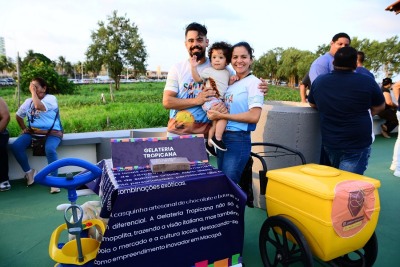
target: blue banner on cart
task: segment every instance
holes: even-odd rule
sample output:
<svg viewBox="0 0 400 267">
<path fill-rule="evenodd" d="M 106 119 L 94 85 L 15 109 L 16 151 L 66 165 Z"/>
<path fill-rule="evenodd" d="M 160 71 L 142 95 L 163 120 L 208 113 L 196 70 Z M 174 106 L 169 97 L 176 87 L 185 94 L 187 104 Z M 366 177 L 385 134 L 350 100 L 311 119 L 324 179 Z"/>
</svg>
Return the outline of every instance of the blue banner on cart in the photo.
<svg viewBox="0 0 400 267">
<path fill-rule="evenodd" d="M 226 262 L 228 266 L 235 265 L 240 266 L 240 256 L 243 248 L 245 196 L 239 187 L 219 171 L 207 164 L 199 164 L 187 172 L 155 175 L 150 182 L 142 170 L 116 173 L 116 177 L 104 177 L 100 190 L 103 194 L 103 208 L 110 207 L 110 219 L 97 256 L 95 260 L 96 266 L 207 266 L 203 263 Z M 148 175 L 154 176 L 149 170 Z"/>
</svg>

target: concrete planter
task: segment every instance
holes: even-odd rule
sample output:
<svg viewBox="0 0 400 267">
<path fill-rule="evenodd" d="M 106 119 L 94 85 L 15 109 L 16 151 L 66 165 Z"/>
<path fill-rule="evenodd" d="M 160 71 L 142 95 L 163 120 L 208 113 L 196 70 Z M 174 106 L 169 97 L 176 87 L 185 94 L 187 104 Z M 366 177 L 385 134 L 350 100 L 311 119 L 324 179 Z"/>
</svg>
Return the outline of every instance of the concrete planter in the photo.
<svg viewBox="0 0 400 267">
<path fill-rule="evenodd" d="M 266 142 L 280 144 L 300 151 L 305 157 L 307 163 L 319 163 L 321 141 L 319 121 L 319 116 L 317 111 L 312 108 L 307 104 L 297 102 L 279 101 L 266 101 L 263 107 L 261 116 L 256 129 L 252 134 L 252 142 Z M 260 194 L 260 189 L 259 176 L 258 171 L 263 168 L 259 161 L 255 158 L 253 168 L 253 188 L 255 201 L 255 205 L 265 209 L 265 196 Z M 286 157 L 268 158 L 267 162 L 268 169 L 276 169 L 301 164 L 301 161 L 296 156 L 284 156 Z M 256 147 L 251 150 L 255 152 L 260 151 L 261 147 Z"/>
</svg>

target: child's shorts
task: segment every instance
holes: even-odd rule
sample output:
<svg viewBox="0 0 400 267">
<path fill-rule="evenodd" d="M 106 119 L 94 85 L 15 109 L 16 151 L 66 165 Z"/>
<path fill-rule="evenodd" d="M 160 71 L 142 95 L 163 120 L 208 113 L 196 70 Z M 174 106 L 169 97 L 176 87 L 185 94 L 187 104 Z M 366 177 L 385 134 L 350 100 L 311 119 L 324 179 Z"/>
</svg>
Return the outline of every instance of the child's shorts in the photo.
<svg viewBox="0 0 400 267">
<path fill-rule="evenodd" d="M 205 102 L 202 106 L 203 110 L 206 112 L 212 108 L 212 106 L 218 103 L 223 102 L 221 99 L 214 97 L 212 97 L 210 101 Z"/>
</svg>

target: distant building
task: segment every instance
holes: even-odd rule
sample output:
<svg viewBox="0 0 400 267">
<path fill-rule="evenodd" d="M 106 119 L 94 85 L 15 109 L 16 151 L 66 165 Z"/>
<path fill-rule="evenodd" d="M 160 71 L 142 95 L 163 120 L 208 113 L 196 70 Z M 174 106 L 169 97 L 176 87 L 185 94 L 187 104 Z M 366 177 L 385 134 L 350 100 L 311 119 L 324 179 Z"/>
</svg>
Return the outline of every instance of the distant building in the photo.
<svg viewBox="0 0 400 267">
<path fill-rule="evenodd" d="M 5 43 L 4 37 L 1 37 L 0 35 L 0 55 L 2 55 L 6 56 Z"/>
</svg>

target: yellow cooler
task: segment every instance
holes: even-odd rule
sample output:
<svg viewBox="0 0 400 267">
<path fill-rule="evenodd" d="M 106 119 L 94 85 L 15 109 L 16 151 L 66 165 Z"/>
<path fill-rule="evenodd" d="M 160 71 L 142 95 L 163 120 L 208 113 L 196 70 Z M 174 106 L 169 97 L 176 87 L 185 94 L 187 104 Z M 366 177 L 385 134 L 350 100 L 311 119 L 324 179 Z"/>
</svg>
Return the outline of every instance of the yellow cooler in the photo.
<svg viewBox="0 0 400 267">
<path fill-rule="evenodd" d="M 324 261 L 328 261 L 364 247 L 374 232 L 378 221 L 380 206 L 378 191 L 380 184 L 379 180 L 321 165 L 313 164 L 307 164 L 298 166 L 268 171 L 267 175 L 268 179 L 266 196 L 268 216 L 282 215 L 295 224 L 304 236 L 314 255 Z"/>
</svg>

